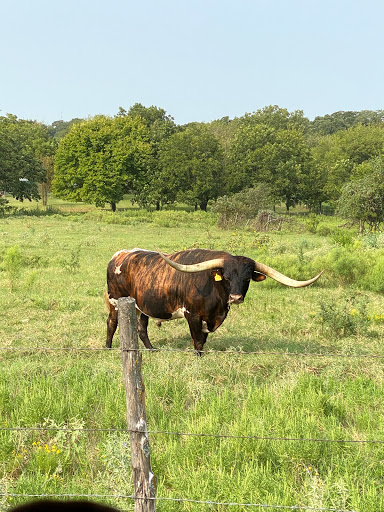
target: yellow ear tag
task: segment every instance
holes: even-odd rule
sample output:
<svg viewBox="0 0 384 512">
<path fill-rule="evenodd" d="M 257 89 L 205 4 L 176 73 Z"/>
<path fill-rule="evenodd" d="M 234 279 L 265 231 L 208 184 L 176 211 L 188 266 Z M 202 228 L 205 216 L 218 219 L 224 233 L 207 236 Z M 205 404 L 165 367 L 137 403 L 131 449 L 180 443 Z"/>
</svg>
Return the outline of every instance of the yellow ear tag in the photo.
<svg viewBox="0 0 384 512">
<path fill-rule="evenodd" d="M 222 276 L 220 274 L 216 273 L 214 276 L 214 280 L 216 281 L 220 281 L 222 280 Z"/>
</svg>

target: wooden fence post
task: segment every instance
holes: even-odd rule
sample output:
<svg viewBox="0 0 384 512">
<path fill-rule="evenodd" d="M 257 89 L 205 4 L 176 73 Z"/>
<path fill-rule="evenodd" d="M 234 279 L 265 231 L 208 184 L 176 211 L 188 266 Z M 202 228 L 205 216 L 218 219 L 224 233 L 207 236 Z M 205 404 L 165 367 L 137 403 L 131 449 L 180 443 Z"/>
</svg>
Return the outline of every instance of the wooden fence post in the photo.
<svg viewBox="0 0 384 512">
<path fill-rule="evenodd" d="M 128 297 L 118 298 L 118 318 L 124 382 L 126 392 L 127 424 L 130 432 L 131 460 L 135 497 L 135 512 L 156 512 L 156 479 L 152 471 L 150 461 L 150 448 L 148 436 L 145 402 L 145 388 L 141 370 L 142 356 L 138 344 L 137 320 L 135 304 L 135 299 Z"/>
</svg>

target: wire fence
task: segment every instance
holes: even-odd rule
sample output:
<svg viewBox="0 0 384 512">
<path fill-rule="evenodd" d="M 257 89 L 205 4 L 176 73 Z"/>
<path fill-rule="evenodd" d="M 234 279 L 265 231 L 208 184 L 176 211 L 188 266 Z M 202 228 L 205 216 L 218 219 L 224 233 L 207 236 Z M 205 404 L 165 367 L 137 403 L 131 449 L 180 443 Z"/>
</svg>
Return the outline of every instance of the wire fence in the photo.
<svg viewBox="0 0 384 512">
<path fill-rule="evenodd" d="M 113 499 L 129 499 L 133 501 L 140 500 L 152 500 L 168 502 L 197 504 L 206 505 L 212 507 L 219 506 L 254 507 L 268 509 L 291 510 L 298 511 L 302 510 L 318 512 L 357 512 L 359 511 L 334 508 L 315 507 L 295 505 L 278 505 L 259 503 L 243 503 L 197 500 L 182 498 L 156 497 L 157 498 L 142 498 L 131 495 L 117 494 L 62 494 L 24 494 L 10 493 L 5 496 L 15 497 L 42 498 L 74 498 L 99 499 L 104 498 Z"/>
<path fill-rule="evenodd" d="M 210 433 L 180 432 L 160 430 L 147 430 L 148 435 L 157 435 L 203 437 L 233 439 L 242 439 L 260 441 L 277 441 L 311 443 L 369 444 L 384 444 L 384 439 L 341 439 L 319 438 L 307 438 L 276 436 L 252 435 L 235 435 L 227 433 Z M 176 498 L 156 496 L 155 501 L 198 504 L 210 507 L 237 507 L 279 510 L 324 512 L 359 512 L 355 510 L 335 508 L 315 507 L 300 505 L 281 505 L 261 503 L 241 503 L 204 500 L 196 500 L 182 497 Z M 366 358 L 384 359 L 384 355 L 380 354 L 313 353 L 309 352 L 267 351 L 219 350 L 211 349 L 204 352 L 205 355 L 223 354 L 245 356 L 253 355 L 264 356 L 299 357 L 340 358 L 349 359 Z M 7 492 L 0 492 L 0 496 L 6 498 L 30 498 L 51 499 L 58 498 L 65 499 L 78 498 L 91 499 L 125 499 L 133 501 L 143 499 L 129 494 L 24 494 Z M 2 426 L 0 431 L 18 432 L 61 431 L 84 433 L 94 432 L 123 433 L 142 433 L 143 431 L 124 428 L 79 428 L 48 426 L 29 427 L 19 426 Z M 25 351 L 29 352 L 42 351 L 81 351 L 102 352 L 121 351 L 120 347 L 107 349 L 103 347 L 45 347 L 8 346 L 0 347 L 0 351 Z M 194 349 L 182 349 L 167 347 L 156 349 L 150 349 L 142 348 L 129 350 L 144 353 L 174 352 L 194 354 Z M 0 506 L 0 511 L 8 509 Z"/>
<path fill-rule="evenodd" d="M 378 359 L 384 359 L 384 354 L 341 353 L 290 352 L 286 351 L 248 351 L 228 349 L 229 350 L 221 350 L 209 349 L 203 351 L 203 355 L 223 354 L 244 356 L 257 355 L 264 356 L 269 355 L 273 356 L 300 357 L 307 357 L 356 359 L 360 358 L 365 359 L 369 358 Z M 85 351 L 106 352 L 121 351 L 120 347 L 104 348 L 106 347 L 30 347 L 7 346 L 0 347 L 0 351 L 48 351 Z M 147 349 L 148 348 L 130 349 L 126 351 L 148 353 L 169 352 L 195 354 L 197 352 L 192 349 L 182 349 L 166 347 L 161 348 Z"/>
<path fill-rule="evenodd" d="M 307 438 L 289 437 L 269 436 L 247 435 L 217 434 L 211 433 L 178 432 L 157 430 L 146 430 L 146 434 L 157 435 L 184 436 L 197 437 L 223 438 L 228 439 L 239 439 L 261 441 L 278 441 L 301 442 L 332 443 L 349 444 L 384 444 L 384 440 L 368 439 L 339 439 L 317 438 Z M 114 429 L 100 428 L 75 428 L 47 427 L 0 427 L 0 431 L 63 431 L 84 433 L 93 432 L 107 432 L 111 433 L 115 432 L 124 433 L 143 433 L 143 430 L 122 429 L 112 428 Z"/>
</svg>

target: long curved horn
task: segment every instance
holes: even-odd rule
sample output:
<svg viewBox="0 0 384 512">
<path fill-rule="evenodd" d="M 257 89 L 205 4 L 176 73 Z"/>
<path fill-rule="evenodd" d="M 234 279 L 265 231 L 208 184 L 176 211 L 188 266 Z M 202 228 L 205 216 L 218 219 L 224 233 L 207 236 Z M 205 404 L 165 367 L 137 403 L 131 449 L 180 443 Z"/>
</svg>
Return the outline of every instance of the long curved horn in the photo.
<svg viewBox="0 0 384 512">
<path fill-rule="evenodd" d="M 171 266 L 177 270 L 184 272 L 200 272 L 206 270 L 217 268 L 224 268 L 224 259 L 222 258 L 213 259 L 206 261 L 200 263 L 187 265 L 178 263 L 170 259 L 158 250 L 159 255 Z"/>
<path fill-rule="evenodd" d="M 322 275 L 323 271 L 313 278 L 309 280 L 304 281 L 300 281 L 294 280 L 280 273 L 274 269 L 263 264 L 255 262 L 255 270 L 258 272 L 270 277 L 280 283 L 291 287 L 298 288 L 308 286 L 314 282 Z"/>
</svg>

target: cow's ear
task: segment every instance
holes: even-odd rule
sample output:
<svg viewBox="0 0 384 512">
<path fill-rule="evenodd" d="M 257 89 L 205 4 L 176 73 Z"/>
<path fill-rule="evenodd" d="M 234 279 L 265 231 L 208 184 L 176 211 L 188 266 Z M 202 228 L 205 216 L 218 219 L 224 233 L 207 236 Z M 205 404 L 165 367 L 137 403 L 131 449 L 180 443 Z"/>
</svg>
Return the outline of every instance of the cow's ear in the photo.
<svg viewBox="0 0 384 512">
<path fill-rule="evenodd" d="M 221 281 L 223 280 L 223 276 L 222 271 L 221 269 L 215 269 L 211 271 L 211 275 L 212 275 L 215 281 Z"/>
<path fill-rule="evenodd" d="M 265 275 L 255 271 L 253 273 L 252 280 L 257 282 L 262 281 L 266 279 L 266 277 Z"/>
</svg>

